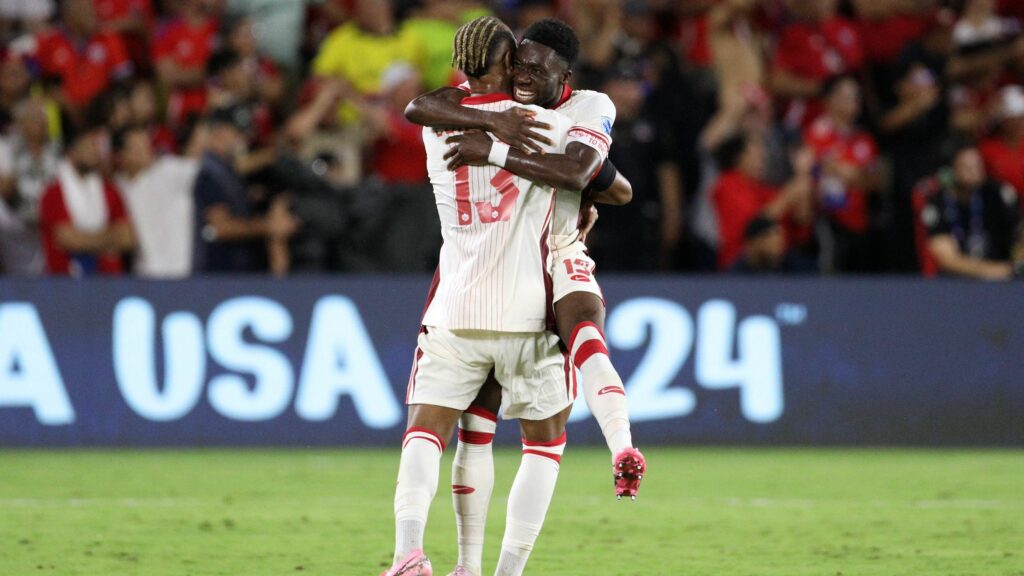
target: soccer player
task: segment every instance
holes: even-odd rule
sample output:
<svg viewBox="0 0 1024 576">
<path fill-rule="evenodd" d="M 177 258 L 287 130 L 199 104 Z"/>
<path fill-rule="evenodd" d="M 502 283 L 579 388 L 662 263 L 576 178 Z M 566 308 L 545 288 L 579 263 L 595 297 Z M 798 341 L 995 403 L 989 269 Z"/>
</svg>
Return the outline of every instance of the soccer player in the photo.
<svg viewBox="0 0 1024 576">
<path fill-rule="evenodd" d="M 496 147 L 490 165 L 449 171 L 443 158 L 448 148 L 447 135 L 424 129 L 428 168 L 437 203 L 444 239 L 438 270 L 426 306 L 407 394 L 409 413 L 395 493 L 396 545 L 393 565 L 384 576 L 432 576 L 432 567 L 421 549 L 429 507 L 436 491 L 441 454 L 459 416 L 468 408 L 492 370 L 502 389 L 502 405 L 505 418 L 519 418 L 523 437 L 523 458 L 508 499 L 507 523 L 496 574 L 521 575 L 543 522 L 553 493 L 565 444 L 565 422 L 572 400 L 569 375 L 557 336 L 545 331 L 548 297 L 544 275 L 554 197 L 551 187 L 534 184 L 501 168 L 508 146 Z M 462 106 L 501 112 L 517 105 L 509 96 L 514 35 L 499 19 L 484 16 L 465 25 L 457 32 L 453 60 L 469 79 L 471 95 L 462 99 Z M 561 153 L 572 121 L 553 111 L 532 107 L 540 122 L 552 127 L 555 143 L 544 150 Z"/>
<path fill-rule="evenodd" d="M 527 29 L 515 57 L 514 96 L 518 102 L 554 109 L 574 119 L 564 154 L 532 154 L 512 148 L 504 164 L 509 171 L 557 187 L 551 234 L 553 262 L 552 274 L 554 311 L 558 332 L 571 353 L 567 359 L 582 373 L 585 400 L 598 421 L 613 456 L 616 495 L 635 497 L 646 468 L 643 456 L 632 445 L 624 387 L 609 358 L 603 334 L 605 310 L 602 294 L 593 276 L 594 264 L 578 231 L 581 195 L 573 191 L 588 187 L 591 200 L 613 204 L 628 203 L 631 193 L 607 158 L 615 110 L 608 96 L 597 92 L 570 89 L 567 83 L 579 51 L 579 40 L 570 26 L 556 19 L 543 19 Z M 478 574 L 488 504 L 493 483 L 493 460 L 491 448 L 500 393 L 489 385 L 460 419 L 459 442 L 453 465 L 453 495 L 459 532 L 459 564 L 454 574 Z M 527 119 L 517 123 L 496 113 L 462 108 L 453 103 L 465 93 L 453 88 L 442 88 L 413 100 L 406 112 L 410 120 L 425 125 L 491 129 L 501 138 L 518 142 L 537 124 Z M 457 145 L 448 157 L 453 165 L 485 163 L 494 144 L 475 134 L 450 138 Z"/>
</svg>

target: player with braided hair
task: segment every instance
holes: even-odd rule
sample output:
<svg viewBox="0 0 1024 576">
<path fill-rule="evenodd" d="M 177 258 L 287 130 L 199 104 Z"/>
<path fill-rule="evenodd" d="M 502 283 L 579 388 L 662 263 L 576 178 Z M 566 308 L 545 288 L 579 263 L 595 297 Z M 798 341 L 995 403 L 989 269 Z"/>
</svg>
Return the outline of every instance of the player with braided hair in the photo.
<svg viewBox="0 0 1024 576">
<path fill-rule="evenodd" d="M 425 127 L 423 134 L 428 169 L 444 236 L 435 283 L 428 298 L 407 393 L 408 414 L 395 495 L 396 544 L 393 565 L 384 576 L 432 576 L 432 569 L 422 549 L 428 510 L 436 491 L 441 455 L 460 415 L 481 413 L 469 408 L 491 373 L 501 387 L 504 418 L 519 418 L 523 441 L 522 461 L 509 495 L 506 528 L 496 573 L 509 576 L 521 575 L 551 502 L 566 440 L 565 423 L 573 399 L 568 368 L 558 337 L 546 330 L 549 295 L 544 276 L 549 255 L 548 235 L 554 202 L 554 190 L 503 170 L 500 146 L 491 165 L 447 167 L 448 135 Z M 510 99 L 514 35 L 500 20 L 484 17 L 466 24 L 456 33 L 453 60 L 468 75 L 468 93 L 459 105 L 480 112 L 500 112 L 523 106 Z M 545 153 L 563 154 L 572 120 L 552 110 L 527 106 L 537 125 L 551 127 L 544 135 L 552 144 L 541 147 Z M 479 574 L 479 561 L 472 572 Z"/>
<path fill-rule="evenodd" d="M 553 260 L 552 277 L 555 320 L 559 334 L 569 350 L 572 363 L 582 372 L 584 397 L 602 429 L 612 455 L 616 495 L 635 497 L 646 468 L 644 458 L 632 445 L 623 383 L 610 361 L 603 334 L 605 312 L 603 298 L 593 275 L 594 263 L 587 253 L 579 226 L 580 195 L 571 191 L 586 189 L 584 199 L 616 205 L 630 201 L 629 189 L 607 159 L 615 108 L 605 94 L 582 90 L 572 91 L 567 85 L 580 45 L 572 28 L 557 19 L 543 19 L 527 29 L 515 56 L 514 97 L 519 102 L 540 105 L 569 115 L 574 121 L 565 154 L 535 155 L 512 149 L 503 164 L 511 172 L 557 187 L 551 234 Z M 477 417 L 463 416 L 459 448 L 453 468 L 454 483 L 462 486 L 464 477 L 474 477 L 478 493 L 494 476 L 473 471 L 491 467 L 490 447 L 477 433 L 482 421 Z M 408 119 L 426 125 L 495 121 L 488 118 L 471 118 L 452 101 L 460 96 L 457 89 L 443 88 L 415 99 L 406 110 Z M 455 145 L 449 155 L 450 167 L 485 163 L 494 144 L 478 135 L 466 134 L 448 139 Z M 486 505 L 477 496 L 455 494 L 457 516 L 486 514 Z M 487 386 L 471 408 L 482 415 L 495 412 L 501 399 L 497 387 Z M 460 533 L 460 564 L 465 560 L 462 540 L 472 541 L 480 537 Z"/>
</svg>

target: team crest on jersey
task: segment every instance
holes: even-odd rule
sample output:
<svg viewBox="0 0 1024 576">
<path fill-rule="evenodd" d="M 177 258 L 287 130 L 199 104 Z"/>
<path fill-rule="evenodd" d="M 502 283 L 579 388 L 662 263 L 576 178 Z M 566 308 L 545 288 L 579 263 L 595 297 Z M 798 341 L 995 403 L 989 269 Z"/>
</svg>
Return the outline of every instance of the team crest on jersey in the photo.
<svg viewBox="0 0 1024 576">
<path fill-rule="evenodd" d="M 607 117 L 602 117 L 602 126 L 605 133 L 610 136 L 612 133 L 612 120 Z"/>
</svg>

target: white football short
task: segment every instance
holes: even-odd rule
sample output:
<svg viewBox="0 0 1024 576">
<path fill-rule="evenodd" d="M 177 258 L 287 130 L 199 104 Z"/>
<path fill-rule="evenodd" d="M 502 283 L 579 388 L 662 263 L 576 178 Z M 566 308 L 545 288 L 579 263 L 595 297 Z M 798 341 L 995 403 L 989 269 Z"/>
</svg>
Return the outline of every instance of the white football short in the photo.
<svg viewBox="0 0 1024 576">
<path fill-rule="evenodd" d="M 542 420 L 561 412 L 575 400 L 567 356 L 560 349 L 558 337 L 551 333 L 512 333 L 472 330 L 452 331 L 437 327 L 429 327 L 419 335 L 412 372 L 409 379 L 406 404 L 428 404 L 460 410 L 467 409 L 494 368 L 495 377 L 502 388 L 501 412 L 504 419 Z"/>
<path fill-rule="evenodd" d="M 551 274 L 553 285 L 553 302 L 557 302 L 566 296 L 574 292 L 584 292 L 591 293 L 604 300 L 603 294 L 598 284 L 594 273 L 596 266 L 595 262 L 588 254 L 586 245 L 582 241 L 576 240 L 563 249 L 557 249 L 552 252 Z"/>
</svg>

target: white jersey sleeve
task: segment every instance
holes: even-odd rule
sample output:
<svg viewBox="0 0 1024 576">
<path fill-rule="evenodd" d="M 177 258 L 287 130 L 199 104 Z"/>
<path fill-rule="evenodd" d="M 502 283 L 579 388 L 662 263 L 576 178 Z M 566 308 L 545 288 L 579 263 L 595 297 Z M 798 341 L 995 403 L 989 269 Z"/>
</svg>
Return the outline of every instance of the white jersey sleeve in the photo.
<svg viewBox="0 0 1024 576">
<path fill-rule="evenodd" d="M 423 321 L 424 326 L 460 330 L 481 330 L 505 332 L 540 332 L 546 329 L 551 302 L 551 289 L 548 280 L 550 219 L 553 207 L 553 190 L 520 177 L 496 166 L 463 167 L 454 172 L 448 171 L 443 157 L 449 148 L 445 139 L 456 132 L 436 132 L 426 128 L 423 133 L 428 172 L 434 193 L 444 241 L 440 255 L 436 286 L 428 303 Z M 570 122 L 569 118 L 552 111 L 533 107 L 539 120 L 551 124 L 553 129 L 549 136 L 555 145 L 544 147 L 549 152 L 564 152 Z M 467 97 L 462 104 L 490 111 L 503 111 L 517 104 L 505 95 Z"/>
<path fill-rule="evenodd" d="M 571 118 L 572 124 L 569 130 L 566 145 L 579 142 L 594 149 L 600 154 L 602 162 L 607 159 L 612 140 L 611 136 L 616 114 L 616 109 L 610 98 L 603 93 L 586 90 L 577 90 L 555 110 Z M 555 206 L 552 217 L 551 236 L 551 245 L 554 250 L 567 249 L 578 236 L 581 196 L 579 192 L 558 190 L 556 194 Z"/>
</svg>

